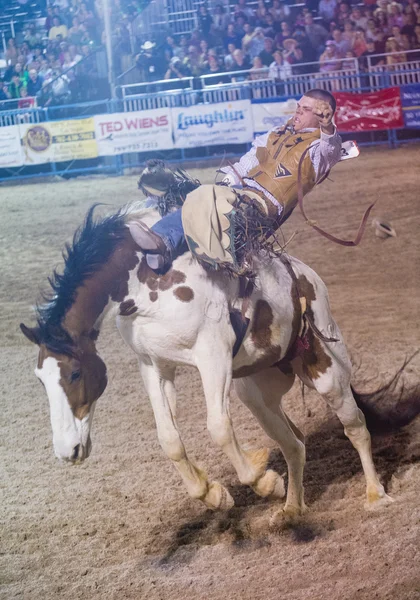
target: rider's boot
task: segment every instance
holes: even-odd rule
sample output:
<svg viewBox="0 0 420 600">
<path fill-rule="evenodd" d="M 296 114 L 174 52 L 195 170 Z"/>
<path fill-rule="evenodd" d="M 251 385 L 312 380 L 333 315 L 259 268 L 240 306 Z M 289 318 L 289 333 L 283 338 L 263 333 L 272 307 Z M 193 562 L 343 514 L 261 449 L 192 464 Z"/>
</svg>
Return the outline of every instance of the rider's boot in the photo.
<svg viewBox="0 0 420 600">
<path fill-rule="evenodd" d="M 147 264 L 154 270 L 161 270 L 167 268 L 171 263 L 171 254 L 169 249 L 163 238 L 148 227 L 141 221 L 133 221 L 128 224 L 132 238 L 140 248 L 146 255 Z"/>
</svg>

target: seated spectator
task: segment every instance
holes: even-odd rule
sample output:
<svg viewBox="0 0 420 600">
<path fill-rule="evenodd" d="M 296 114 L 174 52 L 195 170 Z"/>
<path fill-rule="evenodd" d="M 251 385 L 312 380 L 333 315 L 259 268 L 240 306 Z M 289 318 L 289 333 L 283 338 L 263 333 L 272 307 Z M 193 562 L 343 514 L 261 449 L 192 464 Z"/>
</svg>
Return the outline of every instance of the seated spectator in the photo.
<svg viewBox="0 0 420 600">
<path fill-rule="evenodd" d="M 295 21 L 295 26 L 300 26 L 305 27 L 306 24 L 305 21 L 306 16 L 312 14 L 310 10 L 305 6 L 302 9 L 297 15 Z"/>
<path fill-rule="evenodd" d="M 175 56 L 178 56 L 182 61 L 187 56 L 188 50 L 188 39 L 186 35 L 181 35 L 179 39 L 179 48 Z"/>
<path fill-rule="evenodd" d="M 359 63 L 360 69 L 364 72 L 368 72 L 370 66 L 376 66 L 385 64 L 385 57 L 378 56 L 377 50 L 375 44 L 375 42 L 371 40 L 367 40 L 367 48 L 365 52 L 359 57 Z"/>
<path fill-rule="evenodd" d="M 322 52 L 325 46 L 326 41 L 328 38 L 328 31 L 322 26 L 318 24 L 314 23 L 312 15 L 308 14 L 305 17 L 305 31 L 313 49 L 316 51 L 317 56 Z"/>
<path fill-rule="evenodd" d="M 236 49 L 236 47 L 234 43 L 230 43 L 228 47 L 228 53 L 224 58 L 224 63 L 226 70 L 231 70 L 233 66 L 235 61 L 233 55 Z"/>
<path fill-rule="evenodd" d="M 0 103 L 9 99 L 9 95 L 8 95 L 4 85 L 4 80 L 0 78 Z M 0 104 L 0 110 L 2 110 L 7 107 L 4 105 Z"/>
<path fill-rule="evenodd" d="M 306 34 L 304 26 L 296 26 L 295 30 L 292 37 L 298 42 L 298 46 L 302 53 L 302 63 L 310 63 L 316 61 L 317 57 L 315 51 L 311 45 L 308 37 Z M 312 65 L 311 67 L 307 68 L 305 72 L 311 72 L 313 69 Z"/>
<path fill-rule="evenodd" d="M 34 22 L 29 23 L 23 39 L 29 44 L 30 48 L 34 48 L 41 41 L 40 37 L 36 32 L 36 26 Z"/>
<path fill-rule="evenodd" d="M 29 95 L 28 90 L 26 86 L 21 86 L 20 91 L 20 98 L 18 102 L 18 108 L 21 109 L 34 107 L 36 105 L 35 98 L 33 97 L 29 97 Z"/>
<path fill-rule="evenodd" d="M 402 37 L 401 30 L 399 26 L 393 26 L 392 28 L 391 35 L 398 43 L 400 46 L 402 43 Z"/>
<path fill-rule="evenodd" d="M 274 19 L 271 14 L 268 14 L 265 20 L 265 24 L 262 25 L 265 37 L 269 37 L 273 39 L 274 39 L 275 35 L 280 31 L 280 28 L 279 23 L 275 22 Z"/>
<path fill-rule="evenodd" d="M 350 19 L 353 23 L 355 27 L 361 29 L 359 28 L 366 30 L 367 26 L 368 18 L 364 15 L 362 13 L 361 9 L 357 6 L 355 6 L 352 11 L 350 17 Z"/>
<path fill-rule="evenodd" d="M 29 78 L 27 84 L 27 92 L 30 97 L 35 97 L 41 91 L 43 82 L 43 78 L 39 75 L 35 69 L 30 69 L 29 74 Z"/>
<path fill-rule="evenodd" d="M 48 61 L 48 60 L 44 59 L 42 61 L 41 59 L 40 67 L 38 73 L 39 76 L 42 77 L 44 83 L 46 81 L 44 80 L 49 80 L 52 73 L 52 70 Z"/>
<path fill-rule="evenodd" d="M 367 48 L 365 36 L 364 31 L 361 29 L 357 29 L 355 33 L 355 37 L 352 49 L 353 52 L 356 57 L 360 57 L 366 50 Z"/>
<path fill-rule="evenodd" d="M 340 26 L 344 26 L 345 21 L 349 20 L 350 18 L 350 9 L 349 5 L 345 2 L 341 2 L 338 7 L 338 8 L 336 12 L 336 20 L 335 18 L 336 23 Z"/>
<path fill-rule="evenodd" d="M 213 23 L 212 17 L 209 13 L 206 5 L 202 4 L 199 8 L 198 13 L 198 28 L 200 33 L 204 38 L 209 39 L 211 30 Z"/>
<path fill-rule="evenodd" d="M 230 23 L 229 24 L 226 33 L 224 37 L 224 45 L 226 49 L 228 48 L 229 44 L 233 43 L 237 49 L 241 46 L 241 38 L 236 32 L 234 24 Z"/>
<path fill-rule="evenodd" d="M 280 80 L 284 80 L 292 76 L 292 69 L 289 63 L 284 61 L 282 53 L 280 50 L 276 50 L 273 54 L 274 60 L 269 67 L 269 71 L 268 76 L 273 79 Z"/>
<path fill-rule="evenodd" d="M 82 58 L 81 54 L 78 53 L 77 46 L 73 44 L 70 44 L 68 48 L 69 53 L 70 55 L 71 61 L 75 64 L 81 60 Z"/>
<path fill-rule="evenodd" d="M 335 43 L 331 40 L 326 41 L 326 47 L 324 53 L 320 57 L 320 72 L 328 72 L 337 71 L 340 69 L 341 65 L 340 57 L 336 53 Z"/>
<path fill-rule="evenodd" d="M 171 59 L 168 68 L 164 76 L 164 80 L 173 79 L 181 79 L 190 76 L 191 74 L 188 69 L 188 68 L 179 57 L 175 56 Z"/>
<path fill-rule="evenodd" d="M 70 43 L 77 45 L 81 44 L 84 31 L 77 16 L 74 16 L 72 20 L 72 27 L 69 29 L 68 34 L 68 38 Z"/>
<path fill-rule="evenodd" d="M 220 64 L 216 56 L 209 52 L 208 60 L 208 64 L 206 69 L 204 73 L 206 75 L 215 75 L 219 73 L 223 73 L 225 71 L 220 66 Z M 206 85 L 217 85 L 222 84 L 229 83 L 229 77 L 225 76 L 219 77 L 212 77 L 205 80 Z"/>
<path fill-rule="evenodd" d="M 213 21 L 210 33 L 213 43 L 217 46 L 223 46 L 223 35 L 227 28 L 229 21 L 229 15 L 225 11 L 224 7 L 220 4 L 217 4 L 213 13 Z"/>
<path fill-rule="evenodd" d="M 249 80 L 257 80 L 266 79 L 267 77 L 267 72 L 264 68 L 261 58 L 258 56 L 253 59 L 253 65 L 250 70 Z"/>
<path fill-rule="evenodd" d="M 188 50 L 191 45 L 196 46 L 197 50 L 200 46 L 200 44 L 202 37 L 200 31 L 196 29 L 192 31 L 189 41 L 188 40 L 187 50 L 186 54 L 188 54 Z"/>
<path fill-rule="evenodd" d="M 342 34 L 342 36 L 345 40 L 349 42 L 351 48 L 353 44 L 355 36 L 355 30 L 352 21 L 349 20 L 345 22 L 344 26 L 344 30 Z"/>
<path fill-rule="evenodd" d="M 252 61 L 255 56 L 260 54 L 264 49 L 264 40 L 265 38 L 263 30 L 261 27 L 256 27 L 253 33 L 253 36 L 251 40 L 248 45 L 248 53 Z"/>
<path fill-rule="evenodd" d="M 240 49 L 236 49 L 233 54 L 234 62 L 231 71 L 235 72 L 246 71 L 250 69 L 250 65 L 247 57 Z M 239 73 L 232 78 L 232 82 L 239 82 L 244 81 L 248 78 L 246 73 Z"/>
<path fill-rule="evenodd" d="M 47 14 L 44 26 L 48 34 L 49 30 L 53 27 L 54 10 L 52 5 L 48 5 L 50 6 L 47 6 Z"/>
<path fill-rule="evenodd" d="M 408 35 L 402 34 L 401 36 L 401 40 L 400 44 L 401 50 L 409 51 L 411 48 L 411 44 L 410 39 Z M 408 58 L 405 58 L 405 62 L 407 59 Z"/>
<path fill-rule="evenodd" d="M 345 56 L 347 52 L 351 50 L 351 46 L 349 42 L 344 38 L 340 29 L 339 28 L 335 28 L 332 33 L 333 40 L 335 43 L 335 47 L 337 55 L 341 57 Z"/>
<path fill-rule="evenodd" d="M 282 22 L 280 21 L 288 20 L 291 15 L 290 9 L 288 5 L 284 2 L 280 2 L 280 0 L 273 0 L 272 5 L 269 11 L 275 21 Z"/>
<path fill-rule="evenodd" d="M 390 66 L 395 65 L 399 63 L 406 62 L 406 57 L 405 53 L 402 53 L 402 49 L 397 41 L 394 37 L 389 37 L 386 43 L 385 49 L 388 56 L 386 56 L 386 64 Z"/>
<path fill-rule="evenodd" d="M 261 22 L 264 21 L 268 13 L 268 10 L 265 3 L 265 0 L 258 0 L 257 7 L 255 11 L 255 18 L 257 22 Z"/>
<path fill-rule="evenodd" d="M 14 69 L 14 75 L 18 77 L 20 81 L 20 85 L 22 85 L 26 86 L 28 81 L 29 75 L 27 70 L 23 68 L 22 63 L 18 62 L 15 66 Z"/>
<path fill-rule="evenodd" d="M 401 28 L 401 34 L 406 35 L 408 36 L 411 41 L 415 36 L 415 29 L 416 21 L 414 15 L 414 13 L 405 13 L 401 16 L 403 16 L 403 25 Z"/>
<path fill-rule="evenodd" d="M 283 57 L 285 62 L 291 65 L 295 65 L 299 63 L 303 62 L 303 53 L 299 46 L 297 42 L 294 38 L 290 38 L 283 41 L 283 46 L 284 50 L 283 53 Z"/>
<path fill-rule="evenodd" d="M 409 60 L 414 61 L 420 60 L 420 23 L 415 26 L 415 33 L 414 38 L 412 44 L 412 49 L 417 51 L 418 52 L 414 52 L 409 55 Z"/>
<path fill-rule="evenodd" d="M 86 2 L 81 2 L 80 7 L 76 14 L 81 25 L 84 25 L 91 36 L 94 37 L 95 25 L 95 17 L 93 13 L 87 6 Z"/>
<path fill-rule="evenodd" d="M 11 81 L 8 86 L 8 90 L 9 96 L 12 99 L 16 99 L 20 98 L 20 91 L 22 86 L 22 82 L 18 75 L 14 74 L 12 77 Z"/>
<path fill-rule="evenodd" d="M 53 21 L 53 25 L 49 31 L 48 36 L 49 40 L 53 40 L 57 39 L 58 36 L 61 36 L 63 39 L 67 37 L 68 33 L 68 30 L 66 25 L 62 24 L 62 22 L 60 18 L 56 16 L 54 16 Z"/>
<path fill-rule="evenodd" d="M 272 39 L 268 37 L 267 36 L 264 40 L 264 48 L 260 53 L 259 55 L 258 55 L 261 60 L 263 65 L 265 66 L 269 66 L 273 61 L 273 56 L 274 44 Z"/>
<path fill-rule="evenodd" d="M 333 20 L 335 16 L 337 7 L 337 0 L 321 0 L 318 7 L 318 14 L 326 24 Z"/>
<path fill-rule="evenodd" d="M 378 9 L 375 13 L 375 17 L 377 21 L 377 25 L 379 30 L 381 30 L 387 36 L 390 32 L 390 28 L 388 24 L 387 16 L 386 12 L 380 9 Z"/>
<path fill-rule="evenodd" d="M 276 46 L 276 47 L 281 48 L 283 45 L 283 41 L 292 37 L 292 33 L 291 29 L 289 25 L 286 21 L 282 21 L 280 25 L 281 29 L 280 32 L 277 33 L 274 38 L 274 42 Z"/>
<path fill-rule="evenodd" d="M 402 14 L 401 5 L 396 2 L 392 2 L 388 8 L 388 23 L 391 27 L 395 26 L 402 27 L 403 25 L 403 19 Z"/>
<path fill-rule="evenodd" d="M 254 34 L 254 31 L 252 26 L 248 23 L 247 22 L 244 26 L 245 35 L 243 37 L 241 43 L 242 50 L 246 53 L 248 50 L 249 44 L 253 38 Z"/>
<path fill-rule="evenodd" d="M 350 50 L 348 50 L 345 55 L 341 63 L 341 69 L 344 71 L 354 71 L 357 65 L 357 62 L 353 59 L 355 58 L 353 52 Z"/>
<path fill-rule="evenodd" d="M 202 64 L 201 64 L 199 51 L 195 45 L 190 45 L 188 49 L 188 53 L 186 58 L 184 59 L 183 63 L 186 69 L 190 72 L 193 77 L 199 77 L 202 73 Z"/>
<path fill-rule="evenodd" d="M 60 65 L 56 63 L 53 67 L 51 83 L 49 84 L 50 90 L 50 94 L 49 98 L 46 103 L 46 105 L 61 105 L 69 103 L 70 97 L 69 80 L 66 74 L 62 75 L 61 72 Z"/>
<path fill-rule="evenodd" d="M 207 40 L 202 39 L 200 43 L 199 60 L 200 65 L 202 70 L 207 68 L 207 64 L 209 48 L 209 45 L 207 41 Z"/>
<path fill-rule="evenodd" d="M 253 21 L 255 16 L 255 12 L 253 8 L 247 5 L 247 0 L 238 0 L 238 1 L 234 8 L 234 13 L 242 13 L 247 20 L 249 20 Z"/>
</svg>

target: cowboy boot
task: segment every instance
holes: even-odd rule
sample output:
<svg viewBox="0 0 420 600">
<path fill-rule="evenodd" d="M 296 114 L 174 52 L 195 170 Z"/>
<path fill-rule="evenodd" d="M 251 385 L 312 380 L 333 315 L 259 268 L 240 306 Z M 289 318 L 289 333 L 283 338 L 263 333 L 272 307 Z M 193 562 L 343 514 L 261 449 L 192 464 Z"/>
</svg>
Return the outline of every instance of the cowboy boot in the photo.
<svg viewBox="0 0 420 600">
<path fill-rule="evenodd" d="M 146 260 L 149 266 L 153 269 L 162 269 L 170 265 L 171 261 L 171 254 L 163 238 L 153 231 L 142 222 L 140 221 L 130 221 L 128 225 L 132 238 L 139 247 L 146 255 Z"/>
</svg>

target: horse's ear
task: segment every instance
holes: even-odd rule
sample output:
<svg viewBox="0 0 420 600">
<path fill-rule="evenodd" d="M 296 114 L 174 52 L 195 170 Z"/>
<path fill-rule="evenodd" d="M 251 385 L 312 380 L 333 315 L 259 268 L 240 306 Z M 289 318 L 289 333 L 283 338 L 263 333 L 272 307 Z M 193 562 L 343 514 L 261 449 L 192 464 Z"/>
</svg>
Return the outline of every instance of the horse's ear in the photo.
<svg viewBox="0 0 420 600">
<path fill-rule="evenodd" d="M 38 345 L 40 345 L 39 333 L 37 328 L 30 328 L 21 323 L 20 328 L 22 332 L 29 341 Z"/>
</svg>

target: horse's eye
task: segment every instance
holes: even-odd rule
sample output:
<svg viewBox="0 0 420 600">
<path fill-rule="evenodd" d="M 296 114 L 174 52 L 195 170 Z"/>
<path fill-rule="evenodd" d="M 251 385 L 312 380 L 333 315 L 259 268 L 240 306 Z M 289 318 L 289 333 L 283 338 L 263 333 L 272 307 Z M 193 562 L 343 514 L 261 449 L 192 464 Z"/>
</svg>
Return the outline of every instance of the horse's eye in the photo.
<svg viewBox="0 0 420 600">
<path fill-rule="evenodd" d="M 72 383 L 80 379 L 81 375 L 81 371 L 80 370 L 76 370 L 72 372 L 70 376 L 70 382 Z"/>
</svg>

